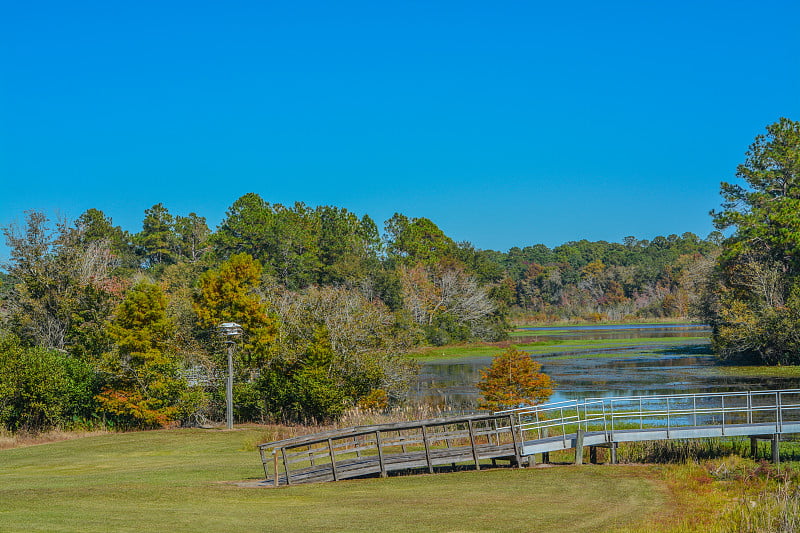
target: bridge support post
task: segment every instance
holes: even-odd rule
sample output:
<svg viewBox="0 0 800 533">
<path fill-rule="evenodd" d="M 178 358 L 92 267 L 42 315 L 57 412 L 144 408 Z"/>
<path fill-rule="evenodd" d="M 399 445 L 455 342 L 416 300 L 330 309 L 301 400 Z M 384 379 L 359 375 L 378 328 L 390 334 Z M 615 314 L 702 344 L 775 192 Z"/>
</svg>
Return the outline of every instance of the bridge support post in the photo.
<svg viewBox="0 0 800 533">
<path fill-rule="evenodd" d="M 583 429 L 579 428 L 576 432 L 575 447 L 575 465 L 583 465 L 583 453 L 584 433 Z"/>
<path fill-rule="evenodd" d="M 758 441 L 757 437 L 751 435 L 750 440 L 750 455 L 753 460 L 757 459 L 758 447 Z"/>
<path fill-rule="evenodd" d="M 780 439 L 780 434 L 772 434 L 771 444 L 772 460 L 773 464 L 778 465 L 780 461 L 779 453 Z"/>
<path fill-rule="evenodd" d="M 549 452 L 543 452 L 542 455 L 542 463 L 544 464 L 548 464 L 550 463 L 550 459 Z"/>
<path fill-rule="evenodd" d="M 618 443 L 613 441 L 610 445 L 611 464 L 617 464 L 618 462 L 617 451 Z"/>
<path fill-rule="evenodd" d="M 376 446 L 378 454 L 380 471 L 380 476 L 383 478 L 387 477 L 387 473 L 384 460 L 382 448 L 381 432 L 376 430 L 375 434 Z"/>
<path fill-rule="evenodd" d="M 471 448 L 473 457 L 475 464 L 476 470 L 480 470 L 480 466 L 478 452 L 476 446 L 473 423 L 472 420 L 468 420 L 468 428 Z"/>
<path fill-rule="evenodd" d="M 598 458 L 597 447 L 595 446 L 590 446 L 589 449 L 589 459 L 591 464 L 598 464 Z"/>
<path fill-rule="evenodd" d="M 535 454 L 530 454 L 532 455 L 527 456 L 527 465 L 530 469 L 536 466 L 536 463 Z"/>
</svg>

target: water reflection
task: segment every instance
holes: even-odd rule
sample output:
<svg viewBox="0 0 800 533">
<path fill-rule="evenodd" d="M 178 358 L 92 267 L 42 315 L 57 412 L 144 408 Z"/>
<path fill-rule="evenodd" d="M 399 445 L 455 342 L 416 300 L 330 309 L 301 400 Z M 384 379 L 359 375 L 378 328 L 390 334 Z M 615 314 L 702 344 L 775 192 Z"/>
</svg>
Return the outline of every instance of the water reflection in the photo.
<svg viewBox="0 0 800 533">
<path fill-rule="evenodd" d="M 593 397 L 693 393 L 794 388 L 800 386 L 800 379 L 722 376 L 707 372 L 715 363 L 715 357 L 709 353 L 707 340 L 697 339 L 688 344 L 666 344 L 662 346 L 645 345 L 611 349 L 580 350 L 578 357 L 564 358 L 564 352 L 552 356 L 537 354 L 536 358 L 542 365 L 542 369 L 556 381 L 557 387 L 551 401 Z M 458 409 L 474 409 L 479 394 L 475 385 L 480 378 L 479 370 L 491 364 L 491 357 L 474 357 L 454 360 L 430 361 L 423 364 L 413 395 L 413 401 L 437 405 L 444 405 Z M 609 335 L 600 338 L 684 337 L 708 335 L 708 328 L 684 325 L 665 327 L 604 327 L 598 332 L 599 327 L 547 328 L 560 333 L 548 334 L 548 338 L 593 339 L 600 335 Z M 603 353 L 603 357 L 589 357 L 598 353 Z"/>
</svg>

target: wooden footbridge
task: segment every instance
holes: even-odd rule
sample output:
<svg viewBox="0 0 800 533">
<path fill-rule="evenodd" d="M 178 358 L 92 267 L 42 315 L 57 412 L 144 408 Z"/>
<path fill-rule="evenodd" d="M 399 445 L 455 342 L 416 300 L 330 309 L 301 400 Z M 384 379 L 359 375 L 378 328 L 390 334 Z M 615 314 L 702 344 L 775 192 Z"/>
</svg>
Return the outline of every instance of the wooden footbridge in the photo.
<svg viewBox="0 0 800 533">
<path fill-rule="evenodd" d="M 517 466 L 534 464 L 537 453 L 546 462 L 550 452 L 574 448 L 576 465 L 582 463 L 584 448 L 589 447 L 591 460 L 595 459 L 598 446 L 610 449 L 611 461 L 616 463 L 616 447 L 623 442 L 741 436 L 750 437 L 753 454 L 759 439 L 771 440 L 773 461 L 778 462 L 780 436 L 800 433 L 800 388 L 791 390 L 601 398 L 591 398 L 532 406 L 489 414 L 441 418 L 400 423 L 346 428 L 259 445 L 266 478 L 264 484 L 271 486 L 338 480 L 375 475 L 386 476 L 391 472 L 416 470 L 433 473 L 438 469 L 460 466 L 478 469 L 489 460 L 494 464 L 500 459 Z"/>
</svg>

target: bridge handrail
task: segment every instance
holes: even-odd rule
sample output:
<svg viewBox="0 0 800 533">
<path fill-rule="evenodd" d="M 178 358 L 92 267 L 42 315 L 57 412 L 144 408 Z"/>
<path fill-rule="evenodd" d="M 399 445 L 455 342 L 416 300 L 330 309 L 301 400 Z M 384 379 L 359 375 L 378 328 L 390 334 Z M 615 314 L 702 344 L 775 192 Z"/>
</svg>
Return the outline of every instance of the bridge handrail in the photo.
<svg viewBox="0 0 800 533">
<path fill-rule="evenodd" d="M 515 428 L 523 434 L 527 432 L 537 432 L 540 439 L 544 429 L 560 427 L 565 434 L 568 428 L 582 427 L 586 430 L 602 423 L 602 431 L 613 432 L 620 422 L 637 419 L 641 427 L 664 427 L 668 429 L 698 425 L 704 418 L 720 416 L 721 420 L 711 423 L 724 427 L 738 418 L 740 424 L 742 415 L 747 415 L 747 423 L 752 423 L 757 414 L 762 423 L 775 423 L 778 431 L 786 418 L 796 418 L 796 414 L 800 409 L 800 389 L 758 391 L 695 393 L 668 395 L 610 397 L 604 398 L 591 397 L 584 400 L 569 400 L 505 410 L 497 413 L 510 415 L 515 421 Z M 774 414 L 765 420 L 764 413 Z"/>
</svg>

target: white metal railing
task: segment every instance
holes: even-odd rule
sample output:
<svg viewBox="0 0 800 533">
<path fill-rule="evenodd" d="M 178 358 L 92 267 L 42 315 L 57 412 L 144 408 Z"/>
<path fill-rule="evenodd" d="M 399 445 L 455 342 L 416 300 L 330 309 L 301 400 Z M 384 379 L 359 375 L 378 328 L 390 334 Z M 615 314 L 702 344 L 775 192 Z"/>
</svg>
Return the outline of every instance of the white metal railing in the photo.
<svg viewBox="0 0 800 533">
<path fill-rule="evenodd" d="M 777 433 L 782 433 L 786 423 L 800 423 L 800 389 L 780 390 L 620 397 L 589 398 L 522 407 L 495 413 L 510 415 L 523 441 L 559 437 L 565 439 L 577 430 L 604 432 L 612 436 L 616 430 L 665 428 L 668 433 L 673 428 L 710 426 L 721 427 L 723 434 L 726 426 L 747 424 L 765 426 Z"/>
</svg>

